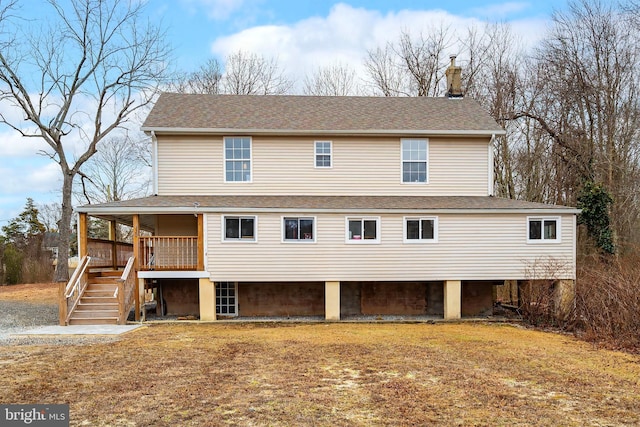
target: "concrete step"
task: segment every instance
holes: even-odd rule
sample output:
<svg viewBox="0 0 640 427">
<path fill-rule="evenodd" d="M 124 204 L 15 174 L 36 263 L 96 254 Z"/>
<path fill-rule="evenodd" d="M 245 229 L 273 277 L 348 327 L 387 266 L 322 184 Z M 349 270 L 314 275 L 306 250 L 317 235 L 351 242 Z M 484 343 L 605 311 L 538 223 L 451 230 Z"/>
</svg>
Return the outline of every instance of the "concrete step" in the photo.
<svg viewBox="0 0 640 427">
<path fill-rule="evenodd" d="M 113 324 L 113 325 L 117 324 L 117 317 L 106 317 L 100 318 L 96 317 L 92 318 L 80 318 L 72 317 L 69 321 L 69 325 L 94 325 L 109 324 Z"/>
</svg>

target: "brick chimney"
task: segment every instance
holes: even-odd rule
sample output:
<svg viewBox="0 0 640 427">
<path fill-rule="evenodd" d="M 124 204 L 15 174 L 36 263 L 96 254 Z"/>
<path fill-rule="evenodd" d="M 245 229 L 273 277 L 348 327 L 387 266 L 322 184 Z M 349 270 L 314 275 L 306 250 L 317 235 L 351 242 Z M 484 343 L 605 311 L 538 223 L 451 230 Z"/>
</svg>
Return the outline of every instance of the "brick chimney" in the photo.
<svg viewBox="0 0 640 427">
<path fill-rule="evenodd" d="M 461 85 L 461 76 L 462 68 L 455 65 L 456 54 L 450 56 L 451 61 L 450 65 L 445 72 L 447 81 L 447 96 L 450 98 L 458 98 L 463 96 Z"/>
</svg>

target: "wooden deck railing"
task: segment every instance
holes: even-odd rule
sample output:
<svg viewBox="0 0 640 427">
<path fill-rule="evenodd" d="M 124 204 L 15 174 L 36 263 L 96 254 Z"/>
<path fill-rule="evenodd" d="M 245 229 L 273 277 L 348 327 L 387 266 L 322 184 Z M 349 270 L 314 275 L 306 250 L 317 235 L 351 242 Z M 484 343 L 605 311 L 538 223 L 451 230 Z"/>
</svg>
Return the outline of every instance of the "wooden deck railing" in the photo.
<svg viewBox="0 0 640 427">
<path fill-rule="evenodd" d="M 61 283 L 60 287 L 59 316 L 59 321 L 60 325 L 67 325 L 69 320 L 79 301 L 87 285 L 87 277 L 86 273 L 91 261 L 91 257 L 85 255 L 78 264 L 72 276 L 67 284 Z"/>
<path fill-rule="evenodd" d="M 198 262 L 198 236 L 139 236 L 140 246 L 140 259 L 139 270 L 197 270 Z"/>
<path fill-rule="evenodd" d="M 130 311 L 135 302 L 136 293 L 134 292 L 136 283 L 135 264 L 135 257 L 130 257 L 121 276 L 117 281 L 118 285 L 114 296 L 117 297 L 119 310 L 118 319 L 117 324 L 125 324 Z"/>
<path fill-rule="evenodd" d="M 133 256 L 133 244 L 121 242 L 116 242 L 108 240 L 98 239 L 87 239 L 87 249 L 88 255 L 92 257 L 90 267 L 93 268 L 112 268 L 116 269 L 125 267 L 129 258 Z"/>
</svg>

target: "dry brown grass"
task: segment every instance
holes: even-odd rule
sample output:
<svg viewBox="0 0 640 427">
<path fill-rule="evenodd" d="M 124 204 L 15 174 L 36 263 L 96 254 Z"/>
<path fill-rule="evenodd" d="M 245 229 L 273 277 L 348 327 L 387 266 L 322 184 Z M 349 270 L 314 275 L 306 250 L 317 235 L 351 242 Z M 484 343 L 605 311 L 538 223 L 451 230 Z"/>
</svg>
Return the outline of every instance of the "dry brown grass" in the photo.
<svg viewBox="0 0 640 427">
<path fill-rule="evenodd" d="M 303 426 L 504 425 L 637 425 L 640 421 L 640 357 L 596 348 L 571 337 L 497 324 L 210 324 L 187 323 L 154 325 L 129 333 L 114 343 L 77 346 L 24 346 L 0 347 L 0 402 L 5 403 L 70 403 L 72 424 L 110 425 L 195 426 L 239 425 Z"/>
<path fill-rule="evenodd" d="M 43 304 L 58 304 L 58 283 L 38 283 L 36 284 L 25 284 L 0 286 L 0 300 L 9 300 L 34 303 Z"/>
<path fill-rule="evenodd" d="M 72 424 L 144 426 L 289 425 L 333 426 L 406 425 L 640 425 L 640 357 L 596 348 L 568 336 L 493 324 L 208 324 L 187 323 L 155 325 L 127 334 L 115 343 L 64 346 L 54 345 L 0 347 L 0 403 L 70 403 Z M 56 302 L 57 284 L 0 286 L 0 299 L 41 303 Z"/>
</svg>

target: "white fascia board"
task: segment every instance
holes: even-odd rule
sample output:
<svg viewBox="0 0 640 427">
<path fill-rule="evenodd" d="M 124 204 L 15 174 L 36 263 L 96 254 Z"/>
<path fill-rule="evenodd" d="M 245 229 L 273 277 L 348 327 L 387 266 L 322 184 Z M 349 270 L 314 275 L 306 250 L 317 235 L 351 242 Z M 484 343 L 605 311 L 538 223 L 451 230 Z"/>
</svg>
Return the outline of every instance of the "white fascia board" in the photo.
<svg viewBox="0 0 640 427">
<path fill-rule="evenodd" d="M 210 278 L 210 273 L 207 271 L 157 271 L 138 271 L 138 278 L 165 279 L 170 279 L 193 278 Z"/>
<path fill-rule="evenodd" d="M 356 129 L 340 130 L 305 130 L 283 129 L 249 129 L 227 128 L 184 128 L 162 127 L 142 127 L 141 130 L 147 133 L 154 132 L 157 134 L 212 134 L 235 135 L 346 135 L 344 136 L 357 135 L 385 136 L 392 135 L 419 135 L 442 136 L 483 136 L 502 135 L 507 133 L 503 130 L 431 130 L 427 129 L 421 130 L 412 129 L 404 130 L 387 130 L 383 129 L 377 130 L 360 130 Z"/>
<path fill-rule="evenodd" d="M 358 208 L 333 209 L 317 208 L 298 208 L 294 207 L 280 208 L 220 207 L 199 207 L 197 211 L 190 207 L 129 207 L 93 209 L 89 206 L 76 209 L 89 215 L 146 214 L 187 214 L 210 213 L 288 213 L 295 212 L 301 214 L 326 213 L 351 214 L 359 214 L 357 215 L 386 213 L 399 214 L 409 213 L 414 214 L 516 214 L 543 215 L 574 214 L 579 214 L 582 210 L 574 208 L 528 208 L 482 209 L 478 208 L 460 209 L 413 209 L 409 208 L 403 209 L 368 208 L 364 209 Z"/>
</svg>

